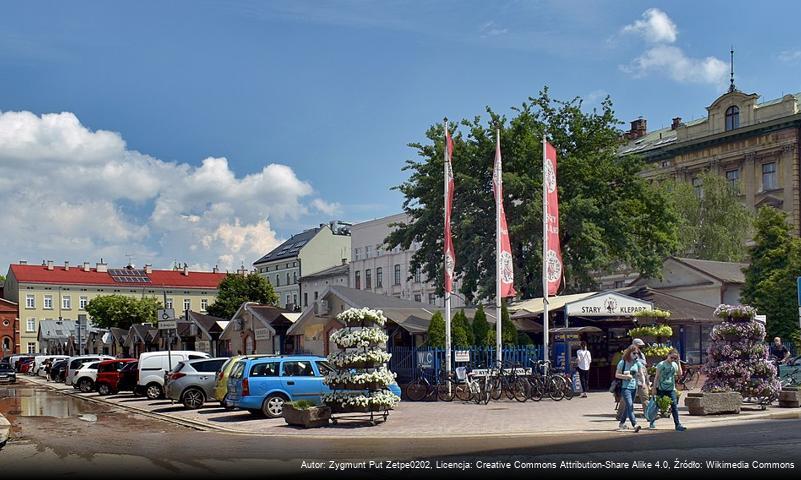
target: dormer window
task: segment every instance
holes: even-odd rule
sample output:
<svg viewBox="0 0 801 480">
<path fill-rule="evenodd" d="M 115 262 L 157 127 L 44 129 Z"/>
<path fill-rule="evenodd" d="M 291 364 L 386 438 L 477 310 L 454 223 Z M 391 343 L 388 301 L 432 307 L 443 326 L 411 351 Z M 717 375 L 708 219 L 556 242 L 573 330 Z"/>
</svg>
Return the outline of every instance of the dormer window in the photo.
<svg viewBox="0 0 801 480">
<path fill-rule="evenodd" d="M 739 127 L 739 108 L 736 106 L 731 106 L 726 110 L 725 117 L 725 130 L 728 131 L 733 130 Z"/>
</svg>

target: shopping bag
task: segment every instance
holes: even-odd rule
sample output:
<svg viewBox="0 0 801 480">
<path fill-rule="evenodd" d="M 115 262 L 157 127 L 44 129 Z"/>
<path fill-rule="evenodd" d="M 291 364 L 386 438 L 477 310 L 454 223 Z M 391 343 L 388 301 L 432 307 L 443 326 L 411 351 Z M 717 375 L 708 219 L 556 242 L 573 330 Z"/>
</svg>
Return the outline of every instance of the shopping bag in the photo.
<svg viewBox="0 0 801 480">
<path fill-rule="evenodd" d="M 646 419 L 650 422 L 654 422 L 658 418 L 659 414 L 659 407 L 656 400 L 656 396 L 651 396 L 649 400 L 645 409 L 644 415 Z"/>
</svg>

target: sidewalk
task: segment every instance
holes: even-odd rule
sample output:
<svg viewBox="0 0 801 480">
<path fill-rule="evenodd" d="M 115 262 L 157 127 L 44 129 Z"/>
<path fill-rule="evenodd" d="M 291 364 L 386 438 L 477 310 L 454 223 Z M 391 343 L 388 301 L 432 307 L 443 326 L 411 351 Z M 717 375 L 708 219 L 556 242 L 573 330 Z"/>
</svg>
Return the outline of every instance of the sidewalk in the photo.
<svg viewBox="0 0 801 480">
<path fill-rule="evenodd" d="M 307 430 L 287 426 L 283 419 L 268 419 L 251 416 L 248 412 L 223 410 L 215 401 L 198 410 L 185 410 L 181 404 L 173 404 L 168 400 L 153 401 L 125 393 L 103 397 L 95 393 L 82 394 L 68 385 L 49 383 L 40 378 L 22 377 L 22 381 L 51 388 L 92 401 L 99 401 L 147 414 L 155 414 L 165 419 L 196 428 L 234 433 L 276 436 L 331 436 L 401 438 L 430 437 L 451 437 L 524 436 L 575 433 L 612 432 L 617 427 L 612 396 L 608 392 L 591 393 L 588 397 L 556 402 L 549 400 L 520 403 L 513 400 L 491 401 L 487 406 L 458 402 L 403 402 L 391 412 L 388 422 L 362 428 L 353 428 L 357 423 L 344 421 L 335 426 Z M 744 407 L 741 414 L 703 417 L 692 417 L 686 414 L 686 407 L 679 408 L 683 424 L 690 429 L 729 423 L 734 424 L 757 419 L 784 418 L 801 418 L 801 409 L 780 409 L 774 406 L 765 411 Z M 673 418 L 657 420 L 657 432 L 673 432 Z M 654 434 L 645 428 L 648 422 L 642 418 L 641 409 L 637 406 L 638 420 L 643 429 L 639 434 Z"/>
</svg>

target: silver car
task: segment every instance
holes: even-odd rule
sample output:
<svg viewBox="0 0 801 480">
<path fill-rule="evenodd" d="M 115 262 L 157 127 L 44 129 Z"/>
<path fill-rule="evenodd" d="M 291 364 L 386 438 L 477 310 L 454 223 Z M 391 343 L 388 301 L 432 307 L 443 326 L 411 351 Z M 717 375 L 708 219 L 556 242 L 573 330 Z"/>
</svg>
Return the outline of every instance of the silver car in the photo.
<svg viewBox="0 0 801 480">
<path fill-rule="evenodd" d="M 207 399 L 213 399 L 216 382 L 216 376 L 228 358 L 222 357 L 220 358 L 187 360 L 178 363 L 165 377 L 165 396 L 173 401 L 181 402 L 188 409 L 196 409 L 202 407 Z"/>
</svg>

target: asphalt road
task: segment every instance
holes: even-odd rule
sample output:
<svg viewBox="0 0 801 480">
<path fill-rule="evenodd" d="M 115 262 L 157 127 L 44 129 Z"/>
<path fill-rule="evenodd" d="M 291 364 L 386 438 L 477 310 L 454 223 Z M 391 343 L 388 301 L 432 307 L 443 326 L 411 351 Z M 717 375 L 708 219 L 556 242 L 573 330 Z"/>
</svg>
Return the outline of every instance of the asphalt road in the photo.
<svg viewBox="0 0 801 480">
<path fill-rule="evenodd" d="M 605 470 L 607 466 L 618 467 L 616 476 L 672 476 L 708 468 L 711 460 L 736 464 L 725 469 L 726 477 L 753 476 L 760 463 L 782 464 L 780 475 L 792 474 L 801 464 L 801 420 L 750 421 L 746 424 L 701 428 L 684 432 L 660 431 L 643 434 L 608 432 L 577 435 L 543 435 L 534 437 L 449 439 L 371 439 L 273 438 L 198 431 L 50 391 L 23 389 L 0 389 L 0 409 L 13 424 L 12 439 L 0 453 L 0 470 L 3 474 L 117 478 L 142 477 L 151 475 L 198 478 L 235 474 L 239 477 L 292 476 L 327 476 L 338 473 L 349 478 L 377 478 L 393 476 L 441 476 L 458 473 L 460 477 L 483 476 L 503 471 L 505 476 L 531 476 L 554 464 L 549 476 L 574 475 L 576 470 Z"/>
</svg>

